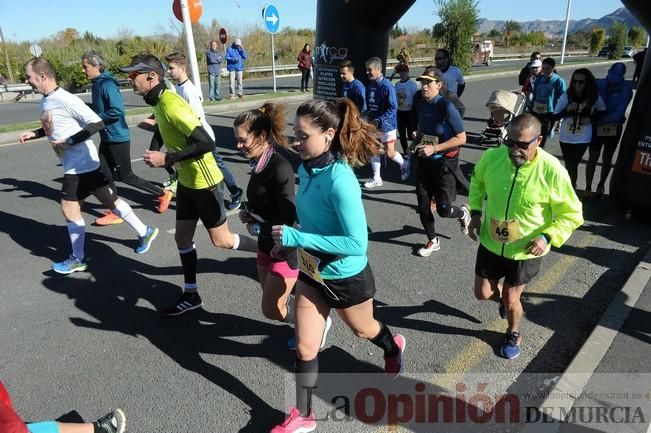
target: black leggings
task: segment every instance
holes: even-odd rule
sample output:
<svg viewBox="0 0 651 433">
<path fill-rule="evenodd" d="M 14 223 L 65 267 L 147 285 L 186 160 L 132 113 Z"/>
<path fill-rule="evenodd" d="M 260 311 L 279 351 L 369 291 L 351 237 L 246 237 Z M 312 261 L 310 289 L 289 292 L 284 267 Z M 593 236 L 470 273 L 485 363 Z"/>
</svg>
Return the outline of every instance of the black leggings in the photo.
<svg viewBox="0 0 651 433">
<path fill-rule="evenodd" d="M 576 188 L 579 164 L 589 145 L 589 143 L 567 143 L 561 141 L 560 145 L 565 165 L 571 180 L 572 186 Z"/>
<path fill-rule="evenodd" d="M 132 171 L 130 157 L 130 141 L 122 142 L 109 142 L 101 141 L 99 148 L 100 166 L 100 171 L 110 180 L 112 189 L 115 190 L 115 186 L 114 181 L 119 181 L 135 187 L 157 196 L 163 195 L 163 191 L 160 187 L 135 175 Z"/>
<path fill-rule="evenodd" d="M 402 149 L 406 155 L 408 148 L 408 140 L 410 140 L 412 135 L 412 131 L 415 129 L 412 120 L 411 111 L 403 111 L 397 110 L 397 131 L 399 136 Z"/>
<path fill-rule="evenodd" d="M 301 74 L 301 90 L 305 90 L 308 89 L 310 70 L 311 69 L 306 69 L 300 68 Z"/>
</svg>

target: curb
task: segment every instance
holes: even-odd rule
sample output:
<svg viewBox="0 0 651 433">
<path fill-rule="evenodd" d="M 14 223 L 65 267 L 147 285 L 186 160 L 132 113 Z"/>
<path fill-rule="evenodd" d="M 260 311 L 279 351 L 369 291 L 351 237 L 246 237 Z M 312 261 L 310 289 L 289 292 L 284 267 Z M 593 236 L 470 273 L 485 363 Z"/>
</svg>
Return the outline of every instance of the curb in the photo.
<svg viewBox="0 0 651 433">
<path fill-rule="evenodd" d="M 622 288 L 615 296 L 611 303 L 586 341 L 570 364 L 554 386 L 549 391 L 549 397 L 542 403 L 540 407 L 556 407 L 560 413 L 568 413 L 590 379 L 625 322 L 647 284 L 651 279 L 651 244 L 650 242 L 645 255 L 636 267 Z M 559 421 L 548 424 L 528 424 L 521 433 L 556 433 L 562 425 Z M 560 394 L 568 396 L 560 401 L 553 396 Z"/>
</svg>

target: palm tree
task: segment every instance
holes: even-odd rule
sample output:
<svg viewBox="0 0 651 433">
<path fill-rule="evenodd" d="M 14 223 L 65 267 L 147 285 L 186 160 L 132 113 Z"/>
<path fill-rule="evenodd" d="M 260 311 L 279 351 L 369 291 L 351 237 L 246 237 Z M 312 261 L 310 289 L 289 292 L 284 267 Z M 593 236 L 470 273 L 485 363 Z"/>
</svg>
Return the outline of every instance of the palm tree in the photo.
<svg viewBox="0 0 651 433">
<path fill-rule="evenodd" d="M 505 45 L 505 47 L 508 47 L 511 37 L 517 33 L 521 31 L 522 28 L 520 23 L 516 21 L 511 20 L 507 20 L 504 24 L 503 30 Z"/>
</svg>

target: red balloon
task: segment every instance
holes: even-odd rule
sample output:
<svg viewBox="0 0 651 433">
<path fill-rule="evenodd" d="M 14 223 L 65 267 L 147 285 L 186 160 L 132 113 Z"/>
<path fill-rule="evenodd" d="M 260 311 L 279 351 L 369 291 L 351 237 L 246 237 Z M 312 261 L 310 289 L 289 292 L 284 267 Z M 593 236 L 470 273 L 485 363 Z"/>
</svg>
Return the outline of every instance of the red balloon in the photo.
<svg viewBox="0 0 651 433">
<path fill-rule="evenodd" d="M 196 23 L 201 16 L 202 12 L 202 4 L 201 0 L 187 0 L 188 7 L 190 18 L 191 23 Z M 181 9 L 181 5 L 180 0 L 173 0 L 173 12 L 175 16 L 179 21 L 183 22 L 183 19 Z"/>
</svg>

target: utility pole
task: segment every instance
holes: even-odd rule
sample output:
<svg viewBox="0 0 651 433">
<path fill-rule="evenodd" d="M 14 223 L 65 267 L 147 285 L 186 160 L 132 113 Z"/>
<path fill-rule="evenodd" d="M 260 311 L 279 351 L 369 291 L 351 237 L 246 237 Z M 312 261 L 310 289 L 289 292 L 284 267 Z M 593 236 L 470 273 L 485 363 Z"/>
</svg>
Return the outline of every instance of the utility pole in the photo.
<svg viewBox="0 0 651 433">
<path fill-rule="evenodd" d="M 563 40 L 561 54 L 561 58 L 560 63 L 563 64 L 564 62 L 566 46 L 568 30 L 571 11 L 571 8 L 572 0 L 568 0 L 567 7 L 566 20 Z"/>
<path fill-rule="evenodd" d="M 14 81 L 13 74 L 9 60 L 8 52 L 5 43 L 1 27 L 0 29 L 0 42 L 2 45 L 5 56 L 5 60 L 8 73 L 8 77 L 9 81 L 13 83 Z"/>
</svg>

